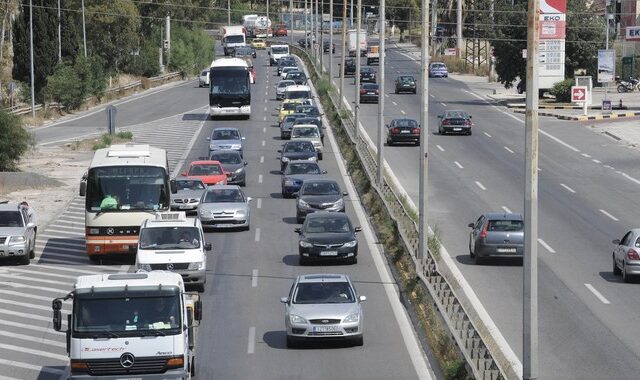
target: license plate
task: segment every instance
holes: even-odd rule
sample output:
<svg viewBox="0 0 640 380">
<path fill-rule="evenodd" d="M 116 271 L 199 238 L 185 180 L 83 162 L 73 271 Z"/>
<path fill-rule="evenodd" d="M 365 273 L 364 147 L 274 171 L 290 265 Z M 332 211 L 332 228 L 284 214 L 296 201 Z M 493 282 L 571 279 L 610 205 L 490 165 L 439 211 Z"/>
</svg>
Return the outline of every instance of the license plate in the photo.
<svg viewBox="0 0 640 380">
<path fill-rule="evenodd" d="M 497 252 L 502 253 L 516 253 L 516 248 L 499 248 L 498 247 Z"/>
<path fill-rule="evenodd" d="M 368 95 L 373 95 L 376 93 L 372 92 L 367 92 Z"/>
<path fill-rule="evenodd" d="M 402 130 L 401 133 L 406 134 L 410 133 L 410 131 L 406 130 Z"/>
<path fill-rule="evenodd" d="M 453 128 L 454 131 L 461 131 L 461 128 Z"/>
<path fill-rule="evenodd" d="M 188 205 L 187 205 L 181 205 L 180 204 L 179 209 L 188 209 L 192 207 Z"/>
<path fill-rule="evenodd" d="M 320 254 L 320 256 L 337 256 L 338 254 L 338 252 L 336 251 L 321 251 Z"/>
<path fill-rule="evenodd" d="M 339 327 L 337 326 L 314 326 L 313 329 L 314 332 L 330 332 L 339 331 Z"/>
</svg>

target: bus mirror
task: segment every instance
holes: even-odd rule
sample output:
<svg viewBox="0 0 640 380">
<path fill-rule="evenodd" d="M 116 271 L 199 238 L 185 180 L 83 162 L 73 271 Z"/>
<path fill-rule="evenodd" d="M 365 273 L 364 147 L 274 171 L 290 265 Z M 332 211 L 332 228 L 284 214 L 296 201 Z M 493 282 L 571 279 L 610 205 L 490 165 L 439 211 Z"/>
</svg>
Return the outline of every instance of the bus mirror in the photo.
<svg viewBox="0 0 640 380">
<path fill-rule="evenodd" d="M 177 192 L 177 184 L 175 179 L 171 179 L 170 182 L 170 189 L 172 194 L 176 194 Z"/>
<path fill-rule="evenodd" d="M 198 300 L 194 302 L 194 320 L 199 321 L 201 321 L 202 317 L 202 304 L 200 300 Z"/>
<path fill-rule="evenodd" d="M 62 316 L 61 314 L 62 302 L 60 299 L 56 299 L 52 301 L 53 317 L 53 326 L 55 331 L 60 331 L 62 326 L 62 322 L 61 320 Z"/>
<path fill-rule="evenodd" d="M 81 196 L 85 196 L 86 194 L 86 190 L 87 184 L 84 180 L 80 182 L 79 195 Z"/>
</svg>

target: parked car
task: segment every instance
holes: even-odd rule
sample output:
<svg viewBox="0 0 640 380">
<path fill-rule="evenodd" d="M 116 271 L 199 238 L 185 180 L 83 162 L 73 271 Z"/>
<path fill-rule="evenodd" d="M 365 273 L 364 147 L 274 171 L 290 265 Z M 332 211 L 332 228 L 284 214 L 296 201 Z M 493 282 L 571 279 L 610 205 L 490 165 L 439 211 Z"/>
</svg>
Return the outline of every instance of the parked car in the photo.
<svg viewBox="0 0 640 380">
<path fill-rule="evenodd" d="M 288 115 L 287 115 L 279 125 L 280 129 L 280 138 L 283 140 L 291 138 L 291 131 L 295 123 L 296 119 L 306 117 L 306 115 L 302 113 L 293 113 Z"/>
<path fill-rule="evenodd" d="M 240 228 L 250 230 L 250 207 L 249 202 L 253 199 L 250 197 L 246 197 L 238 185 L 226 185 L 209 187 L 202 196 L 200 204 L 198 208 L 198 216 L 204 228 L 208 227 L 219 228 Z"/>
<path fill-rule="evenodd" d="M 345 213 L 320 212 L 316 212 L 307 215 L 302 227 L 295 229 L 299 236 L 299 255 L 300 265 L 304 265 L 308 262 L 314 260 L 343 260 L 353 264 L 357 264 L 358 245 L 356 233 L 360 231 L 360 227 L 354 227 L 348 217 Z"/>
<path fill-rule="evenodd" d="M 201 72 L 199 76 L 199 87 L 205 87 L 209 86 L 210 80 L 210 71 L 207 69 Z"/>
<path fill-rule="evenodd" d="M 330 179 L 309 179 L 304 181 L 300 189 L 297 194 L 296 209 L 296 219 L 298 223 L 303 223 L 307 214 L 319 211 L 338 212 L 345 212 L 345 206 L 344 197 L 348 195 L 346 192 L 342 192 L 336 180 Z"/>
<path fill-rule="evenodd" d="M 363 346 L 363 334 L 364 318 L 361 304 L 366 301 L 366 297 L 358 294 L 349 276 L 338 274 L 307 274 L 296 277 L 287 297 L 282 297 L 281 301 L 285 306 L 286 345 L 290 348 L 295 346 L 300 340 L 311 339 L 334 339 L 339 338 L 349 340 L 356 346 Z"/>
<path fill-rule="evenodd" d="M 360 82 L 363 83 L 367 82 L 370 83 L 376 83 L 376 71 L 371 67 L 367 66 L 363 66 L 360 70 Z"/>
<path fill-rule="evenodd" d="M 243 160 L 239 152 L 235 150 L 217 150 L 211 152 L 209 159 L 217 161 L 221 163 L 225 172 L 229 173 L 227 180 L 227 184 L 236 184 L 240 186 L 246 186 L 246 166 L 249 164 Z"/>
<path fill-rule="evenodd" d="M 308 140 L 312 142 L 315 148 L 318 153 L 318 159 L 321 160 L 323 159 L 323 146 L 319 128 L 314 124 L 303 124 L 301 125 L 294 125 L 291 130 L 291 140 L 302 139 Z"/>
<path fill-rule="evenodd" d="M 303 161 L 303 160 L 315 162 L 317 161 L 317 153 L 312 143 L 306 140 L 296 140 L 294 141 L 289 141 L 283 145 L 282 149 L 278 150 L 280 154 L 280 169 L 283 173 L 288 163 L 292 161 Z"/>
<path fill-rule="evenodd" d="M 170 207 L 172 210 L 176 210 L 188 212 L 195 212 L 199 204 L 202 193 L 206 190 L 206 186 L 201 179 L 191 178 L 179 176 L 175 180 L 177 189 L 177 193 L 171 195 L 171 202 Z"/>
<path fill-rule="evenodd" d="M 180 175 L 189 179 L 199 179 L 207 185 L 227 185 L 227 175 L 219 161 L 205 160 L 198 160 L 190 163 L 186 171 L 182 172 Z"/>
<path fill-rule="evenodd" d="M 324 40 L 323 43 L 323 52 L 328 53 L 329 51 L 330 45 L 331 47 L 331 52 L 335 54 L 335 52 L 336 44 L 334 43 L 331 45 L 329 40 Z"/>
<path fill-rule="evenodd" d="M 345 58 L 344 74 L 345 76 L 354 75 L 355 75 L 356 69 L 356 62 L 354 58 L 347 58 L 346 60 Z"/>
<path fill-rule="evenodd" d="M 258 49 L 262 50 L 266 49 L 266 42 L 264 39 L 254 38 L 251 43 L 251 45 L 254 49 Z"/>
<path fill-rule="evenodd" d="M 286 37 L 288 34 L 287 28 L 286 24 L 277 24 L 273 34 L 275 38 L 276 37 Z"/>
<path fill-rule="evenodd" d="M 379 99 L 379 85 L 375 83 L 362 83 L 360 86 L 360 103 L 378 103 Z"/>
<path fill-rule="evenodd" d="M 416 94 L 417 90 L 417 86 L 415 78 L 412 76 L 403 75 L 396 78 L 395 83 L 395 94 L 398 94 L 402 92 L 408 92 Z"/>
<path fill-rule="evenodd" d="M 306 74 L 302 71 L 297 70 L 293 70 L 288 72 L 284 79 L 288 80 L 292 80 L 298 85 L 303 85 L 307 84 L 307 78 Z"/>
<path fill-rule="evenodd" d="M 429 77 L 442 77 L 447 78 L 448 76 L 448 70 L 446 64 L 445 64 L 441 62 L 432 62 L 429 66 Z"/>
<path fill-rule="evenodd" d="M 420 145 L 420 133 L 421 131 L 420 126 L 416 120 L 405 118 L 400 119 L 393 119 L 386 127 L 386 139 L 387 145 L 392 145 L 395 143 L 412 143 L 416 145 Z"/>
<path fill-rule="evenodd" d="M 292 80 L 280 80 L 276 86 L 276 100 L 280 100 L 284 99 L 284 95 L 286 87 L 289 86 L 297 84 Z"/>
<path fill-rule="evenodd" d="M 632 278 L 640 275 L 640 228 L 634 228 L 629 230 L 623 235 L 621 239 L 616 239 L 612 242 L 615 246 L 612 254 L 613 268 L 613 275 L 622 275 L 623 282 L 630 282 Z"/>
<path fill-rule="evenodd" d="M 524 250 L 524 222 L 521 214 L 511 213 L 487 213 L 480 216 L 475 222 L 468 225 L 471 228 L 469 240 L 469 254 L 476 264 L 482 264 L 487 257 L 493 256 L 522 258 Z"/>
<path fill-rule="evenodd" d="M 443 135 L 447 133 L 456 133 L 470 135 L 472 134 L 472 117 L 464 111 L 460 110 L 449 110 L 444 112 L 444 114 L 438 116 L 440 119 L 438 130 L 439 134 Z"/>
<path fill-rule="evenodd" d="M 213 129 L 210 139 L 209 137 L 209 151 L 221 150 L 225 150 L 229 149 L 238 151 L 243 158 L 243 150 L 245 137 L 242 136 L 238 128 L 224 127 Z"/>
<path fill-rule="evenodd" d="M 327 173 L 321 169 L 317 162 L 307 160 L 303 161 L 299 160 L 297 161 L 289 161 L 282 173 L 281 182 L 281 192 L 283 197 L 287 198 L 298 192 L 304 180 L 308 179 L 317 178 Z"/>
<path fill-rule="evenodd" d="M 19 259 L 19 263 L 25 265 L 29 264 L 31 259 L 35 258 L 36 237 L 37 233 L 37 226 L 35 218 L 35 212 L 28 206 L 21 204 L 5 201 L 0 202 L 0 237 L 0 251 L 3 258 L 12 259 Z"/>
</svg>

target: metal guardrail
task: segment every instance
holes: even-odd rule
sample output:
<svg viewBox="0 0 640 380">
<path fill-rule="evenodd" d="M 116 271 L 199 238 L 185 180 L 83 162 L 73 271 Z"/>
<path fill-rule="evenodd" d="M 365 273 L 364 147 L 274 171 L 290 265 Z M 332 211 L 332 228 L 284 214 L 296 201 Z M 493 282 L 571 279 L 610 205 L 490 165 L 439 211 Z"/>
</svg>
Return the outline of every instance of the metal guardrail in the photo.
<svg viewBox="0 0 640 380">
<path fill-rule="evenodd" d="M 138 80 L 133 82 L 114 88 L 106 89 L 103 94 L 115 93 L 132 89 L 143 86 L 143 80 Z M 5 109 L 9 112 L 16 115 L 22 115 L 27 114 L 31 112 L 31 106 L 22 106 L 18 105 Z M 147 79 L 151 82 L 160 82 L 180 76 L 181 76 L 181 72 L 173 72 L 153 77 Z M 63 106 L 57 103 L 46 103 L 46 108 L 63 108 Z M 44 108 L 42 104 L 38 104 L 34 108 L 36 112 Z M 84 100 L 86 101 L 92 98 L 89 97 Z"/>
<path fill-rule="evenodd" d="M 470 302 L 458 280 L 447 267 L 447 263 L 430 251 L 422 264 L 417 257 L 418 249 L 418 224 L 410 217 L 417 214 L 417 210 L 408 210 L 407 194 L 400 190 L 399 184 L 385 161 L 385 178 L 381 187 L 376 185 L 377 167 L 376 146 L 359 127 L 357 135 L 351 113 L 345 118 L 341 118 L 341 123 L 355 147 L 370 182 L 384 203 L 389 213 L 396 223 L 402 239 L 410 253 L 418 275 L 433 299 L 476 379 L 489 380 L 515 379 L 521 377 L 506 353 L 501 352 L 501 344 L 491 335 L 491 330 Z M 343 101 L 338 98 L 337 91 L 330 92 L 330 98 L 335 108 Z M 306 56 L 308 62 L 315 63 L 304 51 L 296 46 L 290 46 L 301 56 Z M 313 65 L 315 73 L 319 74 L 317 66 Z"/>
</svg>

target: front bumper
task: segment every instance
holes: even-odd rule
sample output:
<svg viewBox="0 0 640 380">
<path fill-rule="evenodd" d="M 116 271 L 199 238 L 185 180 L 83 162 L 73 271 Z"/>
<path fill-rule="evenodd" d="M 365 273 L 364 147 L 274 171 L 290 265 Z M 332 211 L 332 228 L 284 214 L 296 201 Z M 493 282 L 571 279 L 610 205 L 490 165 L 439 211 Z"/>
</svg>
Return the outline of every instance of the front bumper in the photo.
<svg viewBox="0 0 640 380">
<path fill-rule="evenodd" d="M 179 211 L 192 212 L 196 211 L 199 204 L 199 202 L 193 203 L 186 203 L 188 204 L 182 203 L 174 203 L 172 202 L 170 206 L 172 211 Z"/>
<path fill-rule="evenodd" d="M 231 116 L 236 115 L 250 116 L 251 112 L 251 105 L 236 107 L 210 107 L 210 116 L 218 116 L 227 115 Z"/>
<path fill-rule="evenodd" d="M 299 246 L 299 255 L 304 258 L 308 260 L 346 260 L 351 259 L 357 257 L 358 249 L 357 243 L 356 246 L 347 248 L 343 247 L 334 248 L 328 247 L 319 247 L 314 245 L 313 247 L 308 247 L 308 248 Z"/>
<path fill-rule="evenodd" d="M 430 72 L 429 75 L 431 77 L 438 77 L 442 78 L 444 77 L 448 77 L 448 72 Z"/>
<path fill-rule="evenodd" d="M 222 229 L 227 228 L 240 228 L 249 226 L 249 220 L 247 216 L 238 216 L 219 218 L 209 216 L 205 216 L 199 215 L 200 219 L 203 226 L 213 228 L 218 228 Z"/>
<path fill-rule="evenodd" d="M 343 322 L 335 324 L 315 324 L 311 323 L 287 324 L 287 335 L 289 338 L 300 339 L 354 339 L 361 337 L 363 335 L 363 331 L 360 320 L 359 322 L 345 323 Z"/>
<path fill-rule="evenodd" d="M 299 182 L 301 183 L 295 183 L 292 185 L 282 185 L 282 194 L 285 195 L 291 195 L 294 193 L 299 191 L 301 187 L 302 183 L 302 181 Z"/>
<path fill-rule="evenodd" d="M 396 88 L 396 92 L 400 93 L 401 92 L 410 92 L 412 93 L 416 91 L 416 87 L 412 86 L 400 86 Z"/>
<path fill-rule="evenodd" d="M 479 257 L 503 257 L 507 258 L 511 257 L 518 258 L 523 258 L 524 248 L 522 245 L 507 245 L 503 244 L 499 245 L 489 244 L 477 244 L 475 249 L 474 254 Z"/>
<path fill-rule="evenodd" d="M 79 374 L 71 373 L 69 379 L 76 379 L 89 380 L 98 378 L 101 380 L 124 380 L 133 379 L 176 380 L 185 380 L 189 379 L 189 375 L 184 368 L 168 370 L 164 373 L 160 374 L 141 374 L 129 375 L 125 374 L 119 375 L 113 375 L 93 376 L 85 373 Z"/>
<path fill-rule="evenodd" d="M 28 243 L 22 243 L 18 244 L 0 244 L 0 257 L 21 257 L 29 254 Z"/>
</svg>

